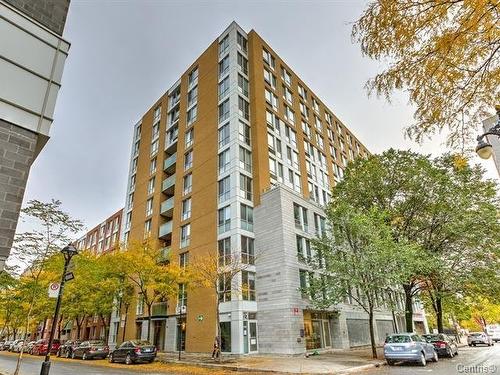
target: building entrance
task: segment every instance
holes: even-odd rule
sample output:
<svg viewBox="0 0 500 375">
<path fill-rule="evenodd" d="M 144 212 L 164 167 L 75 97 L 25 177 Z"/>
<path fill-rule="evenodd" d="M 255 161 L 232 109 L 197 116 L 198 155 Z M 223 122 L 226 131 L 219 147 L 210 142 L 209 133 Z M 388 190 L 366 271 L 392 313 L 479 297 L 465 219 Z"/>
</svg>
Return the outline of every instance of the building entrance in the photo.
<svg viewBox="0 0 500 375">
<path fill-rule="evenodd" d="M 304 333 L 306 345 L 306 350 L 311 350 L 325 348 L 329 348 L 332 346 L 331 342 L 331 338 L 330 321 L 328 315 L 324 313 L 319 313 L 304 311 Z"/>
</svg>

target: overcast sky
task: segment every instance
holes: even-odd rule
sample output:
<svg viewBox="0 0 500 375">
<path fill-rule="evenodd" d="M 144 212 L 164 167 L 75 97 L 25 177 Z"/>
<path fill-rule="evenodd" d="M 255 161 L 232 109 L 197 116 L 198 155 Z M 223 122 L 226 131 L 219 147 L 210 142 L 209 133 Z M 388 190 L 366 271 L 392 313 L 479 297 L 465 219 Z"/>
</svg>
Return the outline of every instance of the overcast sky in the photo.
<svg viewBox="0 0 500 375">
<path fill-rule="evenodd" d="M 90 1 L 72 0 L 64 33 L 64 38 L 72 44 L 65 67 L 62 85 L 58 98 L 50 140 L 32 166 L 24 201 L 31 199 L 49 200 L 53 198 L 62 200 L 64 208 L 74 217 L 82 219 L 89 228 L 95 225 L 124 205 L 132 132 L 132 127 L 142 115 L 179 77 L 185 70 L 233 20 L 246 30 L 255 29 L 372 152 L 380 152 L 390 147 L 405 148 L 438 154 L 445 150 L 438 140 L 420 147 L 404 139 L 402 128 L 411 122 L 412 112 L 403 95 L 398 95 L 390 105 L 382 99 L 368 98 L 362 85 L 383 66 L 361 56 L 358 45 L 351 44 L 350 36 L 351 24 L 361 13 L 366 1 L 261 1 L 257 2 L 227 1 Z M 490 177 L 498 177 L 491 162 L 482 165 L 488 167 Z M 18 232 L 28 224 L 20 223 Z"/>
</svg>

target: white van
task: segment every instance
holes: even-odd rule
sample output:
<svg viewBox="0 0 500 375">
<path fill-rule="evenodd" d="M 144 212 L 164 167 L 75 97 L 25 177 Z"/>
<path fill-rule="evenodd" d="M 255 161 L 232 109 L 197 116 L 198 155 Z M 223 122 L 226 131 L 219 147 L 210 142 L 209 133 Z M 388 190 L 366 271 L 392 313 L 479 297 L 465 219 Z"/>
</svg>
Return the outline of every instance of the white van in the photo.
<svg viewBox="0 0 500 375">
<path fill-rule="evenodd" d="M 500 340 L 500 324 L 492 324 L 490 325 L 486 325 L 486 330 L 487 334 L 491 337 L 494 342 L 499 342 Z"/>
</svg>

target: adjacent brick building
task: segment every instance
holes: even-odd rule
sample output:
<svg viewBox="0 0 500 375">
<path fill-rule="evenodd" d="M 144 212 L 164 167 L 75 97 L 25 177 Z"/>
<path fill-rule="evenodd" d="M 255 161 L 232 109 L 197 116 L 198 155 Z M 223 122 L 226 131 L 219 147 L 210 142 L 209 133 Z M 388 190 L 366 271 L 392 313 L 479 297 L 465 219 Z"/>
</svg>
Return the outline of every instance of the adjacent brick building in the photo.
<svg viewBox="0 0 500 375">
<path fill-rule="evenodd" d="M 62 36 L 69 4 L 69 0 L 0 0 L 0 269 L 3 269 L 4 263 L 10 252 L 30 167 L 48 139 L 58 92 L 60 88 L 63 69 L 70 45 Z"/>
</svg>

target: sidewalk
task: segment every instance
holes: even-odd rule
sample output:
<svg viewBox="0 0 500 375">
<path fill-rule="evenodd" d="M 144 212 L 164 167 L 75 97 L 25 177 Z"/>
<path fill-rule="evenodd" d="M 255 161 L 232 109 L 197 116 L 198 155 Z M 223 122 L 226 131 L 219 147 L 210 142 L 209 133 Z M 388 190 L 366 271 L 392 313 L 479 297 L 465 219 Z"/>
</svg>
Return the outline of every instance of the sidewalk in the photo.
<svg viewBox="0 0 500 375">
<path fill-rule="evenodd" d="M 371 357 L 371 349 L 364 349 L 340 350 L 336 350 L 307 358 L 304 356 L 273 356 L 269 355 L 233 356 L 223 356 L 222 363 L 211 359 L 210 355 L 201 353 L 197 354 L 183 353 L 179 362 L 177 353 L 158 353 L 158 361 L 172 363 L 195 364 L 202 367 L 216 368 L 242 372 L 273 373 L 302 374 L 340 374 L 357 373 L 363 369 L 377 367 L 385 364 L 383 357 L 383 349 L 379 347 L 378 352 L 379 359 L 374 361 Z"/>
</svg>

